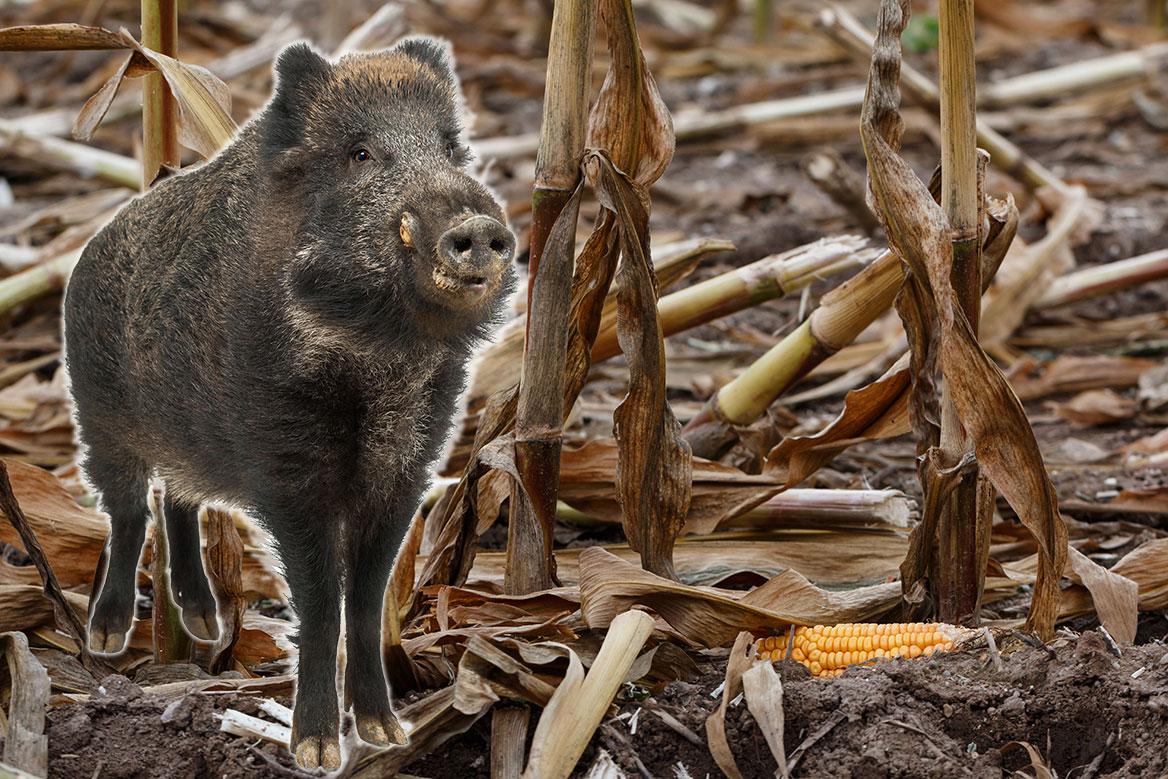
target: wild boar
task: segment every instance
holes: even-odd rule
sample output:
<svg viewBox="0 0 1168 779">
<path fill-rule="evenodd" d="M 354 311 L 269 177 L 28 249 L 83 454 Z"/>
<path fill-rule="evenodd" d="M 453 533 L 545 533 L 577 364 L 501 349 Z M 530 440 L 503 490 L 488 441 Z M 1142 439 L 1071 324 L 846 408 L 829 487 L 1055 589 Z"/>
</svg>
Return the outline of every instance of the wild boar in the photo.
<svg viewBox="0 0 1168 779">
<path fill-rule="evenodd" d="M 470 156 L 460 128 L 461 98 L 445 43 L 413 37 L 384 52 L 349 55 L 332 64 L 303 43 L 284 49 L 276 64 L 277 86 L 269 105 L 213 160 L 161 183 L 125 207 L 89 244 L 72 275 L 64 303 L 66 353 L 85 472 L 109 517 L 108 568 L 89 615 L 90 647 L 105 654 L 121 651 L 133 617 L 136 565 L 144 540 L 150 479 L 162 479 L 174 594 L 189 633 L 206 641 L 217 637 L 216 603 L 203 570 L 197 516 L 200 505 L 214 501 L 244 508 L 272 534 L 299 620 L 299 667 L 291 745 L 300 766 L 337 769 L 341 761 L 336 680 L 342 601 L 346 628 L 345 698 L 361 738 L 373 744 L 405 743 L 405 736 L 392 711 L 380 651 L 381 614 L 388 575 L 446 436 L 472 351 L 497 323 L 514 282 L 515 239 L 495 198 L 466 171 Z"/>
</svg>

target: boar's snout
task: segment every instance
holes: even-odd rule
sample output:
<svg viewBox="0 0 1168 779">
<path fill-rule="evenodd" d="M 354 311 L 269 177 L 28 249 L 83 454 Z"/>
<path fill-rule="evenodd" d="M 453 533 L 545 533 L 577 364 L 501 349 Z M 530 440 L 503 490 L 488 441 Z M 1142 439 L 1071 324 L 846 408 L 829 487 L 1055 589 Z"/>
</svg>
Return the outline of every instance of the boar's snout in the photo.
<svg viewBox="0 0 1168 779">
<path fill-rule="evenodd" d="M 435 270 L 435 283 L 452 291 L 457 287 L 473 296 L 484 293 L 497 285 L 512 260 L 516 245 L 515 237 L 509 229 L 495 218 L 480 214 L 466 219 L 447 230 L 438 238 L 437 251 L 439 262 Z"/>
</svg>

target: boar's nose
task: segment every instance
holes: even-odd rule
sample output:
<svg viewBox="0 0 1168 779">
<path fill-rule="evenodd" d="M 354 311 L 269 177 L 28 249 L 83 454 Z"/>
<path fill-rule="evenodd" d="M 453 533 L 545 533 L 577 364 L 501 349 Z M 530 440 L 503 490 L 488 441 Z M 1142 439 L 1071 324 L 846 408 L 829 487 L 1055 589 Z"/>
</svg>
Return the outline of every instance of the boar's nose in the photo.
<svg viewBox="0 0 1168 779">
<path fill-rule="evenodd" d="M 515 250 L 515 237 L 503 224 L 490 216 L 478 215 L 466 220 L 442 234 L 438 242 L 438 252 L 442 259 L 461 272 L 474 272 L 486 275 L 500 275 L 511 260 Z"/>
</svg>

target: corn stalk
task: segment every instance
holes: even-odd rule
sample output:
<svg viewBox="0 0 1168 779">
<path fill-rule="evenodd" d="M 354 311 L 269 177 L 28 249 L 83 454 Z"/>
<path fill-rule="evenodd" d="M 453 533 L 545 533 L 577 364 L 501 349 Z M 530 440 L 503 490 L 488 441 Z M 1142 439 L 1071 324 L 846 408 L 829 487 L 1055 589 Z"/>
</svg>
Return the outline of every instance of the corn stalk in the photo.
<svg viewBox="0 0 1168 779">
<path fill-rule="evenodd" d="M 177 104 L 162 73 L 155 71 L 143 77 L 142 109 L 143 123 L 143 148 L 142 189 L 146 190 L 152 185 L 163 167 L 176 170 L 181 166 L 178 133 L 178 111 Z M 141 0 L 141 41 L 144 46 L 168 57 L 175 57 L 177 38 L 177 0 Z"/>
<path fill-rule="evenodd" d="M 869 167 L 869 200 L 881 219 L 890 244 L 911 271 L 898 305 L 912 351 L 910 370 L 917 402 L 910 408 L 922 458 L 921 473 L 939 484 L 927 490 L 921 525 L 911 535 L 909 553 L 901 569 L 906 595 L 915 596 L 936 528 L 937 504 L 946 499 L 972 457 L 950 466 L 940 445 L 941 428 L 928 413 L 935 369 L 939 366 L 948 383 L 956 418 L 974 446 L 977 465 L 1017 512 L 1020 520 L 1034 536 L 1039 550 L 1039 566 L 1026 627 L 1044 637 L 1052 636 L 1059 607 L 1059 580 L 1067 560 L 1067 530 L 1058 512 L 1058 499 L 1047 475 L 1038 444 L 1021 403 L 998 368 L 979 346 L 953 282 L 953 235 L 947 215 L 931 198 L 927 188 L 898 154 L 904 126 L 900 113 L 901 37 L 909 16 L 909 0 L 883 0 L 877 19 L 878 33 L 873 50 L 868 93 L 859 128 Z M 979 495 L 978 506 L 992 508 L 992 494 Z"/>
<path fill-rule="evenodd" d="M 549 48 L 546 92 L 533 202 L 528 298 L 529 315 L 515 426 L 515 461 L 520 483 L 513 485 L 508 546 L 507 592 L 519 594 L 550 587 L 553 579 L 552 536 L 556 507 L 566 371 L 565 364 L 571 297 L 573 247 L 579 200 L 572 197 L 580 185 L 579 165 L 584 146 L 596 15 L 596 0 L 557 4 L 554 10 Z M 554 230 L 569 238 L 555 243 L 556 251 L 545 258 L 544 250 Z"/>
<path fill-rule="evenodd" d="M 975 338 L 978 331 L 981 295 L 979 227 L 980 223 L 978 173 L 973 5 L 972 0 L 941 0 L 939 19 L 942 207 L 948 219 L 953 253 L 951 275 L 953 288 Z M 961 474 L 947 502 L 925 500 L 925 506 L 935 506 L 942 514 L 939 525 L 940 549 L 936 559 L 938 575 L 929 579 L 935 589 L 939 619 L 954 624 L 976 626 L 989 540 L 988 515 L 984 529 L 979 527 L 978 499 L 984 492 L 975 459 L 961 470 Z M 960 424 L 947 385 L 941 399 L 941 448 L 948 468 L 973 455 L 972 445 Z M 927 480 L 922 487 L 937 486 L 937 481 Z"/>
</svg>

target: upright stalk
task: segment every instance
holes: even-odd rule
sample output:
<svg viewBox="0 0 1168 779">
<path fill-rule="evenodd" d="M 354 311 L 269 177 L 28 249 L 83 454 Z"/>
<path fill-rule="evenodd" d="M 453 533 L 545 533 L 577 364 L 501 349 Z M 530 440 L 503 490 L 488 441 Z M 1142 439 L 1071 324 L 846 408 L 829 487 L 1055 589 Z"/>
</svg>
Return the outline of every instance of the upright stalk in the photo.
<svg viewBox="0 0 1168 779">
<path fill-rule="evenodd" d="M 596 0 L 556 2 L 552 19 L 544 109 L 536 171 L 529 266 L 528 319 L 515 429 L 515 458 L 521 485 L 513 485 L 505 583 L 506 592 L 520 594 L 550 587 L 553 579 L 552 538 L 558 491 L 568 326 L 570 313 L 573 255 L 573 240 L 559 241 L 560 250 L 544 258 L 545 245 L 567 204 L 560 229 L 574 236 L 579 201 L 571 199 L 580 179 L 579 167 L 584 144 L 597 9 Z"/>
<path fill-rule="evenodd" d="M 976 337 L 980 310 L 980 242 L 978 238 L 979 217 L 973 0 L 941 0 L 939 11 L 940 41 L 940 101 L 942 152 L 942 207 L 948 217 L 953 251 L 952 282 L 960 304 Z M 939 533 L 938 575 L 934 584 L 938 598 L 939 617 L 943 622 L 976 625 L 984 567 L 979 571 L 977 491 L 978 474 L 976 467 L 966 470 L 942 510 Z M 942 397 L 941 448 L 948 466 L 955 465 L 974 448 L 957 417 L 947 384 Z"/>
<path fill-rule="evenodd" d="M 576 0 L 556 3 L 553 14 L 539 146 L 537 152 L 530 242 L 528 304 L 530 313 L 531 295 L 545 246 L 553 224 L 570 197 L 579 179 L 579 166 L 585 137 L 598 0 Z"/>
<path fill-rule="evenodd" d="M 161 663 L 189 662 L 194 644 L 183 626 L 181 610 L 174 599 L 171 583 L 169 549 L 164 516 L 161 490 L 153 487 L 150 498 L 150 508 L 153 515 L 152 534 L 152 555 L 153 587 L 152 624 L 154 662 Z"/>
<path fill-rule="evenodd" d="M 180 165 L 180 149 L 177 131 L 177 104 L 162 74 L 156 71 L 143 77 L 143 141 L 142 190 L 149 189 L 163 165 L 177 169 Z M 175 57 L 177 40 L 177 0 L 141 0 L 141 42 L 145 47 L 170 57 Z"/>
</svg>

